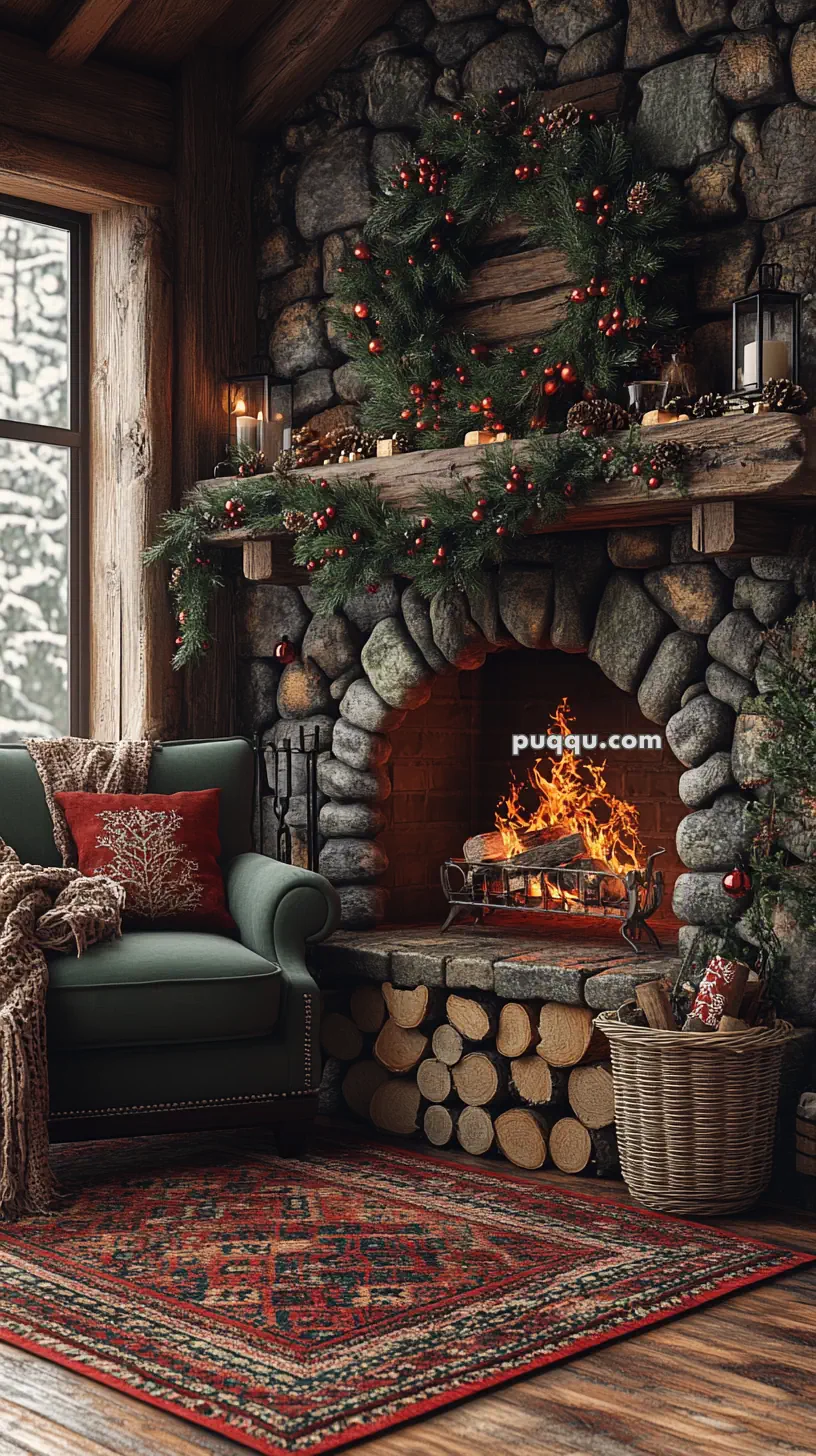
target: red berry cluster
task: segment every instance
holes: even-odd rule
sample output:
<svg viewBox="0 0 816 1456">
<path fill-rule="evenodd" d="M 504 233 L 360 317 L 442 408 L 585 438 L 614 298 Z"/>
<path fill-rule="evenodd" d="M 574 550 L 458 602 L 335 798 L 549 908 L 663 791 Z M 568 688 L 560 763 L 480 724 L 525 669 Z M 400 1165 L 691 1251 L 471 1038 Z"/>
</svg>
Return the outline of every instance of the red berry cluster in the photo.
<svg viewBox="0 0 816 1456">
<path fill-rule="evenodd" d="M 479 401 L 473 401 L 469 403 L 468 408 L 469 412 L 474 415 L 483 414 L 485 424 L 493 431 L 500 432 L 505 429 L 504 424 L 496 418 L 493 397 L 487 394 Z"/>
<path fill-rule="evenodd" d="M 440 420 L 432 418 L 439 415 L 444 397 L 444 383 L 442 379 L 434 378 L 426 390 L 418 383 L 412 383 L 409 387 L 409 392 L 412 396 L 413 408 L 407 407 L 401 411 L 401 418 L 407 422 L 416 414 L 416 429 L 423 432 L 429 429 L 441 430 Z M 430 418 L 425 417 L 430 411 Z"/>
<path fill-rule="evenodd" d="M 596 226 L 605 226 L 611 214 L 612 205 L 608 200 L 608 184 L 600 183 L 593 186 L 590 197 L 580 196 L 576 199 L 575 206 L 577 212 L 583 215 L 596 214 L 595 219 Z"/>
<path fill-rule="evenodd" d="M 226 518 L 225 527 L 230 530 L 239 527 L 243 524 L 243 518 L 245 514 L 246 508 L 243 501 L 230 499 L 226 501 L 224 508 L 224 514 Z"/>
<path fill-rule="evenodd" d="M 415 182 L 430 195 L 444 193 L 447 185 L 447 167 L 426 156 L 420 156 L 415 166 L 404 163 L 398 167 L 398 178 L 391 181 L 392 189 L 407 189 Z"/>
<path fill-rule="evenodd" d="M 556 363 L 546 365 L 543 371 L 545 378 L 543 389 L 545 395 L 552 396 L 558 391 L 562 383 L 569 385 L 576 383 L 578 376 L 573 365 L 568 361 L 557 361 Z M 540 348 L 533 348 L 533 354 L 540 353 Z"/>
<path fill-rule="evenodd" d="M 414 537 L 410 531 L 405 533 L 408 544 L 406 553 L 409 557 L 413 557 L 417 552 L 423 549 L 426 544 L 426 539 L 424 533 L 431 527 L 432 523 L 431 519 L 427 517 L 422 517 L 419 522 L 419 532 Z"/>
<path fill-rule="evenodd" d="M 577 303 L 584 303 L 588 298 L 608 296 L 611 289 L 610 279 L 601 279 L 593 275 L 587 285 L 577 287 L 570 293 L 570 300 Z"/>
<path fill-rule="evenodd" d="M 509 478 L 505 484 L 505 491 L 509 494 L 514 494 L 522 492 L 531 493 L 535 490 L 535 485 L 533 481 L 527 477 L 519 465 L 514 463 L 510 469 Z"/>
</svg>

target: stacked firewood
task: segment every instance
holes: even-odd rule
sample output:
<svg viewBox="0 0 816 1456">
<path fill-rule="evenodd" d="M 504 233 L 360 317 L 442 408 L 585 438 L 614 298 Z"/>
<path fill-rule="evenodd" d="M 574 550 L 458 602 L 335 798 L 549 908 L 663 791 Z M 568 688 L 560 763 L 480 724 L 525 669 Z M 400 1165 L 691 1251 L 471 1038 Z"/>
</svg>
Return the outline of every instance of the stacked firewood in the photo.
<svg viewBox="0 0 816 1456">
<path fill-rule="evenodd" d="M 323 1088 L 323 1110 L 335 1114 L 349 1112 L 389 1134 L 422 1136 L 436 1148 L 457 1144 L 470 1154 L 498 1153 L 521 1168 L 538 1169 L 550 1159 L 562 1171 L 576 1174 L 590 1169 L 605 1177 L 618 1171 L 614 1099 L 608 1040 L 593 1024 L 593 1013 L 586 1008 L 541 1001 L 502 1001 L 487 992 L 449 992 L 425 986 L 407 989 L 363 983 L 343 998 L 330 994 L 322 1023 L 322 1046 L 328 1059 Z"/>
</svg>

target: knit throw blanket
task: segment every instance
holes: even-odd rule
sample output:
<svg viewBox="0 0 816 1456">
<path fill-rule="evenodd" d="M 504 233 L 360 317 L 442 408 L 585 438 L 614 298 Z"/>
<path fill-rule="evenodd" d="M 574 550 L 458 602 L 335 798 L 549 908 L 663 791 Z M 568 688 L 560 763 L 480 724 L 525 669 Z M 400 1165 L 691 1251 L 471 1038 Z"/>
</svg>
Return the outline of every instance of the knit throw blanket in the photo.
<svg viewBox="0 0 816 1456">
<path fill-rule="evenodd" d="M 150 744 L 96 745 L 76 739 L 36 741 L 27 745 L 38 766 L 54 821 L 55 839 L 66 861 L 64 868 L 22 865 L 16 852 L 0 838 L 0 1217 L 13 1218 L 30 1211 L 42 1211 L 49 1206 L 54 1189 L 48 1157 L 48 1088 L 45 1013 L 48 973 L 45 951 L 75 951 L 77 955 L 98 941 L 120 935 L 125 889 L 107 876 L 84 877 L 67 863 L 73 848 L 65 822 L 57 813 L 52 794 L 62 789 L 101 791 L 102 783 L 112 792 L 144 792 L 150 760 Z"/>
</svg>

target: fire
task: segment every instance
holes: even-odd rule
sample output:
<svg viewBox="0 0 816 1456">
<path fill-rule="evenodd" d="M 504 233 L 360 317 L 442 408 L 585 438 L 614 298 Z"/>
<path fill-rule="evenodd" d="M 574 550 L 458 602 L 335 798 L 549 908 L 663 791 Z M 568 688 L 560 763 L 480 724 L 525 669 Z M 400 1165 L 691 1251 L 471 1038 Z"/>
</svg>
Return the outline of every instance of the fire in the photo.
<svg viewBox="0 0 816 1456">
<path fill-rule="evenodd" d="M 552 759 L 549 778 L 545 776 L 543 761 L 539 759 L 529 771 L 526 783 L 514 779 L 508 792 L 496 809 L 495 824 L 502 838 L 505 856 L 509 859 L 523 851 L 522 834 L 562 825 L 564 833 L 581 833 L 586 847 L 586 855 L 602 866 L 619 874 L 642 865 L 645 859 L 645 849 L 639 837 L 638 813 L 635 807 L 616 797 L 607 787 L 604 775 L 605 764 L 593 764 L 578 758 L 565 747 L 561 757 Z M 565 697 L 551 716 L 551 731 L 567 737 L 574 721 Z M 536 799 L 531 809 L 526 808 L 531 789 Z"/>
</svg>

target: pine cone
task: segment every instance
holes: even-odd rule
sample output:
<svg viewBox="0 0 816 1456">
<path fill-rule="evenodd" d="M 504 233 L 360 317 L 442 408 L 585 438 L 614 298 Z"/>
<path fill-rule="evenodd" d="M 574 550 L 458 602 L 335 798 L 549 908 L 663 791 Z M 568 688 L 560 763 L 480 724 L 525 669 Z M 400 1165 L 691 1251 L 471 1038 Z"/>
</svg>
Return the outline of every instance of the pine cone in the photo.
<svg viewBox="0 0 816 1456">
<path fill-rule="evenodd" d="M 584 433 L 596 434 L 607 433 L 627 429 L 630 423 L 629 412 L 618 404 L 602 397 L 589 400 L 582 400 L 571 406 L 566 417 L 566 428 L 580 430 Z"/>
<path fill-rule="evenodd" d="M 682 414 L 687 414 L 691 415 L 695 400 L 694 395 L 683 396 L 677 395 L 668 400 L 662 408 L 667 412 L 679 415 Z"/>
<path fill-rule="evenodd" d="M 802 387 L 786 378 L 767 380 L 762 392 L 762 402 L 768 404 L 772 410 L 802 413 L 806 412 L 808 408 L 808 396 Z"/>
<path fill-rule="evenodd" d="M 702 395 L 696 400 L 691 409 L 692 418 L 714 418 L 723 416 L 726 412 L 727 406 L 724 395 L 716 393 L 707 393 Z"/>
<path fill-rule="evenodd" d="M 581 118 L 581 113 L 572 103 L 563 103 L 539 118 L 541 123 L 545 125 L 547 134 L 551 137 L 555 137 L 570 131 L 580 124 Z"/>
<path fill-rule="evenodd" d="M 297 534 L 308 528 L 309 520 L 305 513 L 299 510 L 289 510 L 283 514 L 283 524 L 285 529 L 290 533 Z"/>
<path fill-rule="evenodd" d="M 670 477 L 681 473 L 687 460 L 689 452 L 688 447 L 679 442 L 671 441 L 664 441 L 656 446 L 650 461 L 650 465 L 654 471 L 663 477 Z"/>
<path fill-rule="evenodd" d="M 637 215 L 643 215 L 651 199 L 651 192 L 646 182 L 638 181 L 632 185 L 627 194 L 627 210 Z"/>
</svg>

